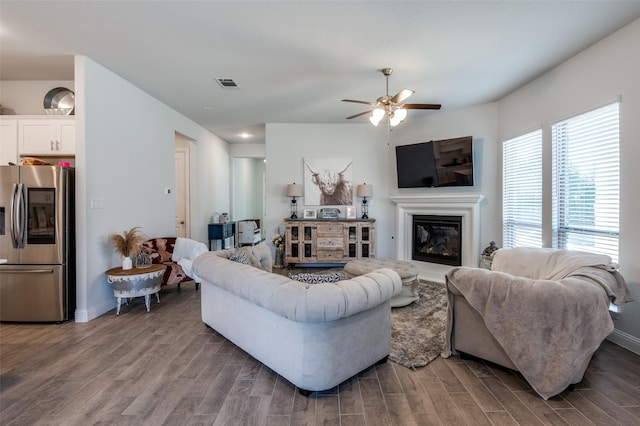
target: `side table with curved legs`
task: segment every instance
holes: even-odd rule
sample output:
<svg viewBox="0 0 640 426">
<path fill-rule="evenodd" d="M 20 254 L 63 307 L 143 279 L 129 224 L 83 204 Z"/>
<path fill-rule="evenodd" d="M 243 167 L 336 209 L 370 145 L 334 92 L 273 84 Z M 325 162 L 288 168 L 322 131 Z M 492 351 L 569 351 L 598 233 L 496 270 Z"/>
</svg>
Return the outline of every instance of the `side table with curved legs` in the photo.
<svg viewBox="0 0 640 426">
<path fill-rule="evenodd" d="M 159 304 L 159 292 L 166 267 L 166 265 L 156 264 L 146 268 L 135 268 L 124 270 L 121 267 L 113 268 L 105 272 L 109 282 L 113 289 L 114 295 L 117 299 L 117 308 L 116 315 L 119 316 L 122 298 L 125 298 L 127 303 L 129 298 L 144 296 L 147 312 L 150 312 L 150 296 L 154 293 Z"/>
</svg>

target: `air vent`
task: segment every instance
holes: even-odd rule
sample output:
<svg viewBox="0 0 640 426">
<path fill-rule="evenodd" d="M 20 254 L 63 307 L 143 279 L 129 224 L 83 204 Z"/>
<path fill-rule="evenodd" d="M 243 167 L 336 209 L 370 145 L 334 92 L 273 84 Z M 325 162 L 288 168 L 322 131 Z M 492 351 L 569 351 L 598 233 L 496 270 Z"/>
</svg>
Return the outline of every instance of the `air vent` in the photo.
<svg viewBox="0 0 640 426">
<path fill-rule="evenodd" d="M 233 79 L 229 78 L 216 78 L 216 80 L 221 87 L 226 90 L 233 89 L 241 89 L 241 88 Z"/>
</svg>

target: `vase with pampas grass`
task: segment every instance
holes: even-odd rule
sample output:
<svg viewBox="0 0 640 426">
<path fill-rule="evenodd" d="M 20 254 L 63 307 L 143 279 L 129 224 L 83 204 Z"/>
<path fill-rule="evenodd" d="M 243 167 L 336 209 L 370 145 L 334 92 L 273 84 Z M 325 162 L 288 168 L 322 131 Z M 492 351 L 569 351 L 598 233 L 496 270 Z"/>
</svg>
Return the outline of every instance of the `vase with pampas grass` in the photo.
<svg viewBox="0 0 640 426">
<path fill-rule="evenodd" d="M 132 227 L 129 231 L 125 231 L 121 234 L 111 234 L 110 239 L 111 243 L 116 252 L 123 257 L 122 268 L 124 270 L 132 269 L 132 256 L 133 256 L 140 252 L 142 245 L 148 238 L 140 231 L 141 227 Z"/>
</svg>

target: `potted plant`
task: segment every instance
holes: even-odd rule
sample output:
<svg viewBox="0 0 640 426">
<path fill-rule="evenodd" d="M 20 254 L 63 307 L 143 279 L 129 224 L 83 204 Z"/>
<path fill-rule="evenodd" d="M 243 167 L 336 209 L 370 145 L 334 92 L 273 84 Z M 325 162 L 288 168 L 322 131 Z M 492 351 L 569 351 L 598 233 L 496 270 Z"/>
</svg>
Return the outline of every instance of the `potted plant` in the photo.
<svg viewBox="0 0 640 426">
<path fill-rule="evenodd" d="M 140 231 L 141 227 L 132 227 L 129 231 L 125 231 L 121 234 L 112 234 L 110 237 L 110 241 L 115 251 L 123 257 L 122 264 L 122 269 L 125 270 L 132 269 L 133 263 L 131 257 L 140 252 L 142 245 L 148 238 Z"/>
<path fill-rule="evenodd" d="M 283 252 L 284 238 L 280 233 L 276 233 L 272 238 L 272 243 L 276 249 L 275 256 L 275 262 L 273 266 L 277 268 L 281 268 L 284 266 L 283 257 Z"/>
</svg>

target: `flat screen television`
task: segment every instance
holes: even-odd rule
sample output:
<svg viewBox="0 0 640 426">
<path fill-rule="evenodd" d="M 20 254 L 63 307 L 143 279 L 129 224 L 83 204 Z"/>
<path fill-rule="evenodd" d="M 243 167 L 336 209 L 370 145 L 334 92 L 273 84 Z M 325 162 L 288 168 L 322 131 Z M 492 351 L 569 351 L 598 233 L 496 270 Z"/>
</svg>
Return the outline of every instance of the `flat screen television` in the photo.
<svg viewBox="0 0 640 426">
<path fill-rule="evenodd" d="M 468 186 L 474 186 L 473 148 L 471 135 L 457 138 L 396 146 L 396 160 L 398 184 L 398 188 L 439 187 Z"/>
</svg>

